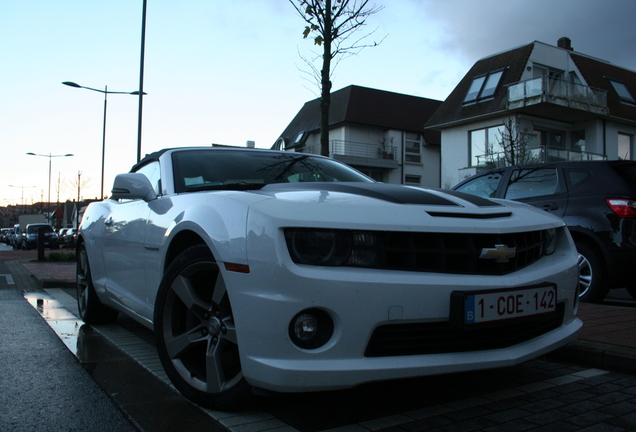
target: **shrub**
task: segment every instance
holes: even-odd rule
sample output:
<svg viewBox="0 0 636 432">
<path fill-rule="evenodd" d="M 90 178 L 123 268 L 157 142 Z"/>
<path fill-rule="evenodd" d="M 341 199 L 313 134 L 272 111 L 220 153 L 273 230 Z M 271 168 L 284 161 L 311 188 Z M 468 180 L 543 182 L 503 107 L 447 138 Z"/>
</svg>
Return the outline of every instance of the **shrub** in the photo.
<svg viewBox="0 0 636 432">
<path fill-rule="evenodd" d="M 76 254 L 73 252 L 52 252 L 54 253 L 50 253 L 44 258 L 48 262 L 75 262 L 76 260 Z"/>
</svg>

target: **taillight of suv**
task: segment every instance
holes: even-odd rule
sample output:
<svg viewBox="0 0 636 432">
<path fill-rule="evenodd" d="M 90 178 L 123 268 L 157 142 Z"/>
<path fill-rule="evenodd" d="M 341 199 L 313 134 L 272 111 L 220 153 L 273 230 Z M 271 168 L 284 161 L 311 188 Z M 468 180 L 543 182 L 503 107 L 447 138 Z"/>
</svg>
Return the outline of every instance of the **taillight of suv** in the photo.
<svg viewBox="0 0 636 432">
<path fill-rule="evenodd" d="M 618 216 L 622 218 L 636 218 L 636 201 L 631 200 L 627 199 L 615 198 L 609 198 L 605 200 L 609 206 L 616 214 Z"/>
</svg>

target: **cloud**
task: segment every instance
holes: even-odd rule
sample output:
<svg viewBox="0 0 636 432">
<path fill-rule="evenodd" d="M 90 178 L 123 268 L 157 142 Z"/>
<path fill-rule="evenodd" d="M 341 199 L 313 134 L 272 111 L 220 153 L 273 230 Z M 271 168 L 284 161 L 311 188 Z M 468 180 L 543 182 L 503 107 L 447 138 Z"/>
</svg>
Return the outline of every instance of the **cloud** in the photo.
<svg viewBox="0 0 636 432">
<path fill-rule="evenodd" d="M 420 3 L 420 7 L 428 20 L 436 23 L 443 35 L 440 39 L 440 48 L 452 52 L 457 52 L 472 63 L 483 57 L 510 49 L 536 40 L 555 45 L 560 37 L 569 37 L 575 50 L 581 53 L 607 60 L 619 66 L 636 69 L 636 58 L 629 48 L 636 39 L 636 26 L 632 25 L 635 14 L 635 2 L 625 0 L 536 0 L 532 1 L 522 0 L 457 0 L 453 1 L 429 1 Z"/>
</svg>

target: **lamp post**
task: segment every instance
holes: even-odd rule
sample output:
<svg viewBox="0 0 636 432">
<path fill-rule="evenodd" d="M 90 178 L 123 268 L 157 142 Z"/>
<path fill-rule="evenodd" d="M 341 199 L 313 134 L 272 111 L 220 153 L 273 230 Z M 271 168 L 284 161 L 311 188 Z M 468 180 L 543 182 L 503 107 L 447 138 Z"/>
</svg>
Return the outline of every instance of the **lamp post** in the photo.
<svg viewBox="0 0 636 432">
<path fill-rule="evenodd" d="M 72 82 L 63 82 L 62 84 L 72 87 L 86 89 L 98 92 L 104 94 L 104 105 L 103 120 L 102 143 L 102 154 L 101 177 L 101 194 L 100 199 L 104 199 L 104 181 L 105 159 L 105 151 L 106 129 L 107 107 L 107 98 L 108 94 L 120 94 L 139 95 L 140 93 L 139 91 L 129 92 L 109 91 L 106 85 L 104 90 L 82 86 L 76 83 Z"/>
<path fill-rule="evenodd" d="M 48 189 L 47 208 L 50 207 L 50 202 L 51 180 L 51 161 L 53 157 L 68 157 L 75 156 L 72 154 L 54 155 L 50 153 L 48 155 L 42 154 L 36 154 L 28 151 L 27 155 L 46 157 L 50 158 L 49 159 L 49 172 Z M 50 224 L 50 215 L 48 219 L 49 221 Z"/>
</svg>

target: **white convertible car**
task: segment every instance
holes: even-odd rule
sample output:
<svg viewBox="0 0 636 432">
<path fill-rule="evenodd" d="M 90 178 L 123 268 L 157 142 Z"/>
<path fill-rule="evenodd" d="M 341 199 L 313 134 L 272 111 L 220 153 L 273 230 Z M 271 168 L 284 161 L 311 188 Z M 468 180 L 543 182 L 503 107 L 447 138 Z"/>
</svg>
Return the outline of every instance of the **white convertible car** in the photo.
<svg viewBox="0 0 636 432">
<path fill-rule="evenodd" d="M 162 364 L 177 389 L 197 403 L 222 409 L 238 405 L 254 387 L 284 393 L 348 388 L 365 382 L 507 366 L 539 356 L 573 340 L 582 324 L 577 317 L 577 254 L 563 221 L 545 212 L 519 203 L 484 199 L 462 193 L 378 183 L 349 167 L 328 158 L 308 154 L 237 148 L 174 148 L 148 155 L 128 173 L 116 176 L 111 199 L 91 204 L 84 214 L 78 237 L 78 300 L 81 316 L 87 324 L 111 321 L 122 311 L 154 331 Z"/>
</svg>

